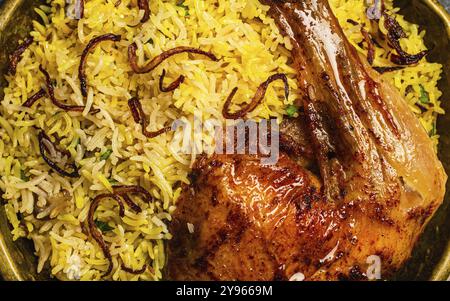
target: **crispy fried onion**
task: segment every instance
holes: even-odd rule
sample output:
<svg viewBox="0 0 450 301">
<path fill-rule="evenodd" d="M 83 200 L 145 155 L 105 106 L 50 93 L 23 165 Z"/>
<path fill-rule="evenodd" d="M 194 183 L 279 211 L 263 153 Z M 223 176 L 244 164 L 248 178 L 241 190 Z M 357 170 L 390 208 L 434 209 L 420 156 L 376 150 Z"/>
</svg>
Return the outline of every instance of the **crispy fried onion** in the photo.
<svg viewBox="0 0 450 301">
<path fill-rule="evenodd" d="M 289 86 L 288 81 L 286 75 L 281 73 L 276 74 L 272 75 L 264 82 L 259 86 L 255 94 L 250 103 L 249 103 L 238 111 L 234 113 L 230 113 L 230 109 L 232 102 L 232 100 L 236 93 L 238 89 L 237 87 L 233 89 L 231 93 L 228 97 L 224 105 L 222 112 L 223 117 L 227 119 L 237 119 L 242 118 L 248 113 L 253 111 L 262 101 L 264 97 L 268 87 L 270 83 L 277 80 L 281 80 L 284 82 L 285 90 L 285 97 L 287 101 L 289 94 Z"/>
<path fill-rule="evenodd" d="M 388 31 L 387 38 L 391 46 L 396 50 L 398 54 L 392 53 L 390 57 L 392 62 L 398 65 L 409 65 L 418 63 L 422 58 L 426 56 L 429 52 L 428 50 L 422 51 L 418 53 L 413 55 L 406 52 L 402 49 L 400 43 L 400 39 L 407 37 L 403 29 L 397 21 L 391 16 L 384 12 L 383 16 L 385 17 L 384 26 Z"/>
<path fill-rule="evenodd" d="M 406 38 L 407 36 L 400 24 L 396 21 L 395 17 L 389 15 L 386 11 L 386 7 L 383 0 L 375 0 L 373 6 L 369 7 L 366 12 L 367 17 L 371 20 L 375 20 L 379 23 L 383 15 L 384 19 L 384 26 L 388 32 L 386 36 L 389 46 L 396 50 L 397 54 L 391 52 L 390 59 L 392 63 L 403 66 L 417 63 L 430 52 L 426 50 L 413 55 L 408 53 L 401 48 L 400 41 L 401 38 Z M 381 73 L 399 70 L 393 67 L 377 67 Z M 369 42 L 370 34 L 362 31 L 363 36 L 369 47 L 369 53 L 373 47 Z M 368 54 L 368 60 L 370 55 Z"/>
<path fill-rule="evenodd" d="M 40 89 L 38 92 L 28 98 L 22 105 L 24 107 L 30 107 L 37 101 L 46 95 L 46 93 L 44 89 Z"/>
<path fill-rule="evenodd" d="M 125 210 L 123 202 L 124 202 L 134 211 L 138 213 L 142 212 L 142 210 L 139 206 L 131 200 L 130 195 L 140 195 L 144 201 L 148 203 L 153 199 L 149 192 L 140 186 L 136 185 L 132 186 L 113 186 L 113 194 L 102 194 L 97 196 L 90 205 L 88 217 L 88 223 L 90 232 L 95 241 L 98 243 L 102 250 L 105 257 L 109 262 L 108 268 L 104 275 L 105 277 L 111 273 L 113 265 L 111 253 L 106 243 L 103 238 L 101 231 L 98 229 L 94 218 L 95 212 L 98 207 L 100 202 L 104 199 L 113 199 L 119 204 L 119 215 L 122 219 L 125 215 Z M 146 263 L 140 270 L 136 270 L 126 267 L 122 262 L 121 267 L 126 272 L 137 275 L 145 272 L 147 268 Z"/>
<path fill-rule="evenodd" d="M 107 271 L 105 272 L 103 276 L 107 276 L 111 273 L 113 265 L 112 257 L 109 248 L 103 238 L 102 232 L 98 229 L 94 219 L 95 212 L 98 207 L 100 203 L 103 199 L 113 199 L 118 203 L 119 207 L 119 214 L 122 219 L 125 215 L 125 211 L 123 203 L 119 196 L 112 194 L 101 194 L 96 196 L 90 206 L 88 216 L 88 224 L 91 235 L 93 238 L 99 245 L 103 252 L 104 256 L 108 259 L 109 263 Z"/>
<path fill-rule="evenodd" d="M 374 65 L 373 64 L 375 57 L 375 47 L 374 42 L 368 31 L 367 32 L 362 26 L 361 30 L 364 40 L 366 43 L 368 48 L 367 59 L 370 65 Z"/>
<path fill-rule="evenodd" d="M 148 121 L 147 123 L 147 118 L 144 112 L 141 103 L 135 96 L 128 101 L 128 105 L 131 111 L 133 118 L 135 122 L 141 124 L 142 132 L 142 134 L 149 138 L 154 138 L 171 130 L 170 126 L 165 127 L 160 130 L 152 132 L 147 131 Z"/>
<path fill-rule="evenodd" d="M 181 83 L 183 83 L 185 79 L 186 78 L 182 75 L 180 76 L 173 82 L 168 86 L 166 87 L 164 87 L 164 79 L 166 74 L 166 70 L 164 68 L 160 77 L 159 84 L 159 88 L 161 92 L 169 92 L 173 91 L 179 87 Z"/>
<path fill-rule="evenodd" d="M 99 36 L 98 36 L 89 41 L 81 56 L 78 72 L 81 90 L 83 96 L 87 98 L 87 83 L 85 71 L 86 60 L 89 53 L 89 52 L 101 42 L 106 41 L 112 41 L 116 42 L 121 40 L 121 36 L 109 33 L 110 34 L 106 34 Z"/>
<path fill-rule="evenodd" d="M 142 210 L 137 204 L 133 202 L 129 196 L 130 194 L 133 195 L 140 195 L 144 201 L 148 203 L 152 201 L 152 197 L 149 192 L 140 186 L 114 186 L 113 189 L 114 193 L 122 197 L 129 207 L 134 211 L 138 213 L 142 212 Z"/>
<path fill-rule="evenodd" d="M 8 73 L 12 75 L 15 75 L 17 66 L 22 56 L 22 55 L 25 51 L 33 42 L 34 41 L 32 37 L 29 37 L 25 39 L 9 57 L 9 60 Z"/>
<path fill-rule="evenodd" d="M 74 162 L 68 162 L 70 158 L 70 154 L 67 150 L 63 150 L 56 146 L 46 134 L 42 130 L 38 135 L 38 139 L 40 152 L 42 157 L 47 164 L 55 171 L 59 173 L 60 175 L 72 178 L 76 178 L 80 176 L 79 175 L 78 168 Z M 70 170 L 68 172 L 66 168 Z"/>
<path fill-rule="evenodd" d="M 138 6 L 139 10 L 143 10 L 144 12 L 144 14 L 141 20 L 142 24 L 143 23 L 149 20 L 150 15 L 149 0 L 138 0 Z"/>
<path fill-rule="evenodd" d="M 392 66 L 382 67 L 374 66 L 373 69 L 379 73 L 382 74 L 389 72 L 391 72 L 401 70 L 405 68 L 404 66 Z"/>
<path fill-rule="evenodd" d="M 66 111 L 72 111 L 81 112 L 83 111 L 85 107 L 84 106 L 80 106 L 70 105 L 63 104 L 57 100 L 54 94 L 54 89 L 49 73 L 44 69 L 42 65 L 41 66 L 40 64 L 39 69 L 43 74 L 45 78 L 45 82 L 47 90 L 47 94 L 48 94 L 53 104 L 62 109 Z"/>
<path fill-rule="evenodd" d="M 145 65 L 141 67 L 137 65 L 137 55 L 136 57 L 137 46 L 135 42 L 128 47 L 128 57 L 130 65 L 133 71 L 137 74 L 143 74 L 151 72 L 165 60 L 175 55 L 182 53 L 188 53 L 197 54 L 205 56 L 214 61 L 218 61 L 218 59 L 213 53 L 204 51 L 197 48 L 186 47 L 182 46 L 178 47 L 165 51 L 159 55 L 154 58 L 149 62 Z M 161 75 L 160 80 L 160 87 L 162 92 L 171 91 L 177 88 L 184 80 L 184 76 L 179 77 L 172 83 L 165 90 L 162 83 L 165 76 L 165 71 L 163 71 L 163 75 Z"/>
<path fill-rule="evenodd" d="M 147 270 L 147 266 L 145 263 L 142 268 L 138 270 L 130 269 L 132 268 L 126 267 L 122 262 L 121 268 L 126 272 L 131 274 L 138 275 L 142 274 Z"/>
</svg>

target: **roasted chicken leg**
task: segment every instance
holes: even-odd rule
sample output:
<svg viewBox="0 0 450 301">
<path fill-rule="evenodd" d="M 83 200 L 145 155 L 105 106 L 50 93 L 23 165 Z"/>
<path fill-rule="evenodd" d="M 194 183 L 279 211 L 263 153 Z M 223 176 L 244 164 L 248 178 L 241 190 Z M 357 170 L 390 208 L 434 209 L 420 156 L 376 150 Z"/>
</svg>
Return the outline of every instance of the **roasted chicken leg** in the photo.
<svg viewBox="0 0 450 301">
<path fill-rule="evenodd" d="M 346 39 L 326 0 L 281 1 L 267 0 L 271 14 L 284 34 L 291 38 L 294 48 L 292 55 L 302 92 L 306 138 L 312 151 L 315 168 L 298 162 L 311 161 L 306 151 L 304 160 L 297 160 L 301 153 L 282 152 L 276 165 L 263 165 L 258 156 L 242 155 L 225 155 L 201 156 L 193 168 L 191 186 L 186 186 L 178 204 L 171 227 L 174 238 L 169 244 L 169 264 L 167 272 L 170 279 L 183 280 L 283 280 L 301 272 L 307 280 L 367 279 L 368 258 L 373 255 L 380 257 L 382 278 L 386 278 L 399 269 L 408 258 L 417 239 L 426 224 L 443 200 L 447 177 L 428 136 L 397 91 L 381 80 L 359 56 Z"/>
</svg>

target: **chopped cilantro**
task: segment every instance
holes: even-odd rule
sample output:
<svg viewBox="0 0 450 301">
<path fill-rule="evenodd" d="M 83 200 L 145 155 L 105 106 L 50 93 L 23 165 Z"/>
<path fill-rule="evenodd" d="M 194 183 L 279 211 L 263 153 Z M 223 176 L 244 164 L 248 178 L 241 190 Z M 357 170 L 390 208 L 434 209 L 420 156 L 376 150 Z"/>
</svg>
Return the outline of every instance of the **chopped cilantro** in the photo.
<svg viewBox="0 0 450 301">
<path fill-rule="evenodd" d="M 108 225 L 108 223 L 102 221 L 96 220 L 95 219 L 95 224 L 100 231 L 104 233 L 107 232 L 114 230 L 114 228 Z"/>
<path fill-rule="evenodd" d="M 429 136 L 432 137 L 436 135 L 437 133 L 436 128 L 436 124 L 435 121 L 432 125 L 432 128 L 430 132 L 429 131 Z"/>
<path fill-rule="evenodd" d="M 291 105 L 287 106 L 286 110 L 286 114 L 290 117 L 294 117 L 297 112 L 298 112 L 298 108 L 294 105 Z"/>
<path fill-rule="evenodd" d="M 111 185 L 115 185 L 119 183 L 117 180 L 111 178 L 109 179 L 108 180 Z"/>
<path fill-rule="evenodd" d="M 429 94 L 421 84 L 420 87 L 420 94 L 419 101 L 423 104 L 428 104 L 430 102 L 429 95 Z"/>
<path fill-rule="evenodd" d="M 29 181 L 29 177 L 27 176 L 26 175 L 24 170 L 21 170 L 20 173 L 20 179 L 21 177 L 22 181 L 27 182 Z"/>
<path fill-rule="evenodd" d="M 107 160 L 111 155 L 113 151 L 111 150 L 113 149 L 109 149 L 107 150 L 100 155 L 100 160 L 103 161 Z"/>
<path fill-rule="evenodd" d="M 189 9 L 189 7 L 188 6 L 184 4 L 184 0 L 178 0 L 176 4 L 179 7 L 183 8 L 185 10 L 185 14 L 186 18 L 188 16 L 190 16 Z"/>
</svg>

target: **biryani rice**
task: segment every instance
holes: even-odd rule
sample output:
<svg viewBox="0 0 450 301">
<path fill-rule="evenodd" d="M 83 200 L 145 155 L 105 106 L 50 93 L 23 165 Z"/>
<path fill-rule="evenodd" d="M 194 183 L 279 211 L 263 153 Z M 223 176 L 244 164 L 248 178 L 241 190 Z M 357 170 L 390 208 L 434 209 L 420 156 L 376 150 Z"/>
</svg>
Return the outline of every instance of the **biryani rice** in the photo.
<svg viewBox="0 0 450 301">
<path fill-rule="evenodd" d="M 192 129 L 195 114 L 201 114 L 203 120 L 222 120 L 222 106 L 233 87 L 239 86 L 233 109 L 253 96 L 259 84 L 275 73 L 284 73 L 288 75 L 291 95 L 287 101 L 282 98 L 283 84 L 274 82 L 267 91 L 264 103 L 248 115 L 256 119 L 274 117 L 281 121 L 286 107 L 297 100 L 295 72 L 289 65 L 291 44 L 288 39 L 281 36 L 274 21 L 266 15 L 268 8 L 255 0 L 190 0 L 150 1 L 150 20 L 140 24 L 144 11 L 137 11 L 137 0 L 122 0 L 116 8 L 116 0 L 86 0 L 84 18 L 78 21 L 67 18 L 65 11 L 65 0 L 53 0 L 35 10 L 39 17 L 31 34 L 35 41 L 24 53 L 14 76 L 7 76 L 8 83 L 0 111 L 0 186 L 14 240 L 24 237 L 33 240 L 38 260 L 38 273 L 48 266 L 51 274 L 60 279 L 100 280 L 109 263 L 97 243 L 83 231 L 92 198 L 101 193 L 111 191 L 113 185 L 140 185 L 150 192 L 154 199 L 151 203 L 140 202 L 142 213 L 137 214 L 127 209 L 124 218 L 120 218 L 115 202 L 102 202 L 96 211 L 96 220 L 106 224 L 110 230 L 103 235 L 110 248 L 113 260 L 112 280 L 160 280 L 166 261 L 164 242 L 172 237 L 167 228 L 181 191 L 180 183 L 189 183 L 188 173 L 196 154 L 202 151 L 202 142 L 213 143 L 212 133 L 205 131 L 195 145 L 190 144 L 191 154 L 181 154 L 183 132 L 168 133 L 152 139 L 145 137 L 133 119 L 126 103 L 134 94 L 138 96 L 149 119 L 149 131 L 154 131 L 178 119 L 188 122 Z M 385 79 L 394 84 L 404 95 L 426 129 L 437 143 L 438 137 L 433 131 L 437 114 L 443 113 L 439 100 L 441 93 L 436 87 L 443 66 L 422 60 L 418 65 L 384 75 Z M 41 128 L 49 135 L 58 135 L 62 147 L 66 148 L 80 168 L 80 179 L 65 178 L 50 170 L 40 155 L 36 128 Z M 195 55 L 181 54 L 163 62 L 154 72 L 142 75 L 133 74 L 129 66 L 126 49 L 133 41 L 138 45 L 137 56 L 140 65 L 164 51 L 179 46 L 197 47 L 213 53 L 221 59 L 218 63 Z M 365 17 L 365 0 L 330 0 L 332 6 L 352 44 L 364 55 L 366 51 L 357 45 L 363 40 L 359 29 L 345 21 L 350 18 L 370 26 Z M 83 113 L 64 112 L 55 107 L 46 96 L 28 109 L 21 105 L 42 87 L 43 78 L 38 69 L 41 63 L 54 81 L 56 98 L 73 105 L 87 105 Z M 103 42 L 89 54 L 86 66 L 88 96 L 84 100 L 80 91 L 77 71 L 81 53 L 90 39 L 106 33 L 121 34 L 121 42 Z M 398 20 L 408 34 L 408 39 L 402 39 L 402 45 L 410 54 L 425 49 L 423 42 L 424 32 L 419 32 L 418 27 L 397 16 Z M 180 74 L 187 78 L 174 93 L 159 93 L 158 82 L 163 69 L 168 70 L 166 82 L 174 81 Z M 122 270 L 121 262 L 137 271 L 146 263 L 150 266 L 143 274 L 135 275 Z M 383 49 L 377 49 L 375 63 L 389 64 Z M 422 88 L 429 94 L 429 104 L 420 103 Z M 89 114 L 91 107 L 101 111 L 94 115 Z M 387 1 L 388 8 L 395 13 L 391 1 Z"/>
</svg>

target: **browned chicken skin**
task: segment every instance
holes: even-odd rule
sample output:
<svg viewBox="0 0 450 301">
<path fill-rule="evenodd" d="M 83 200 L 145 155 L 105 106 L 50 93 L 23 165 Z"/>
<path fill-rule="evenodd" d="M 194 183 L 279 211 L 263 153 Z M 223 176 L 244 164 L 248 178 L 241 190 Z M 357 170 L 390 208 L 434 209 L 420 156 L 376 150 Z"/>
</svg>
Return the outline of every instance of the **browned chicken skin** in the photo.
<svg viewBox="0 0 450 301">
<path fill-rule="evenodd" d="M 262 165 L 259 156 L 241 155 L 214 155 L 210 158 L 203 156 L 199 158 L 192 172 L 192 184 L 186 187 L 179 201 L 171 228 L 174 238 L 169 244 L 168 278 L 180 280 L 267 280 L 288 279 L 299 271 L 309 280 L 365 279 L 369 256 L 376 255 L 381 259 L 381 271 L 384 279 L 396 271 L 408 258 L 417 239 L 426 224 L 443 200 L 446 176 L 426 133 L 397 91 L 384 82 L 361 60 L 348 42 L 326 0 L 279 1 L 269 0 L 270 12 L 284 34 L 288 35 L 294 44 L 293 57 L 303 95 L 304 120 L 307 137 L 299 140 L 304 144 L 298 148 L 287 146 L 275 165 Z M 309 162 L 312 152 L 318 173 L 305 162 Z M 188 231 L 187 222 L 194 225 L 194 233 Z M 309 141 L 311 153 L 304 147 L 305 139 Z"/>
</svg>

